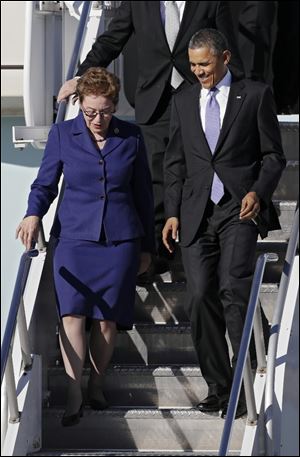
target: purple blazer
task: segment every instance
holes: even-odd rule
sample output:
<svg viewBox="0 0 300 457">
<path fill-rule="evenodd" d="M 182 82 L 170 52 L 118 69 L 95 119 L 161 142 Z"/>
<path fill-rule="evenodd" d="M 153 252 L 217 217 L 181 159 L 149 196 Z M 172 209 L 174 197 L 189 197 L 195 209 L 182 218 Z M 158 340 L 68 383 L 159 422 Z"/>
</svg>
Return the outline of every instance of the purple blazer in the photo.
<svg viewBox="0 0 300 457">
<path fill-rule="evenodd" d="M 107 238 L 111 242 L 142 238 L 142 251 L 155 252 L 154 229 L 154 217 L 152 185 L 143 139 L 140 130 L 137 126 L 113 117 L 110 124 L 105 146 L 100 152 L 94 144 L 88 132 L 82 112 L 76 118 L 53 125 L 50 131 L 45 151 L 37 177 L 31 187 L 26 215 L 44 216 L 58 193 L 58 183 L 63 172 L 65 185 L 64 193 L 51 232 L 54 236 L 80 240 L 98 241 L 103 227 Z"/>
</svg>

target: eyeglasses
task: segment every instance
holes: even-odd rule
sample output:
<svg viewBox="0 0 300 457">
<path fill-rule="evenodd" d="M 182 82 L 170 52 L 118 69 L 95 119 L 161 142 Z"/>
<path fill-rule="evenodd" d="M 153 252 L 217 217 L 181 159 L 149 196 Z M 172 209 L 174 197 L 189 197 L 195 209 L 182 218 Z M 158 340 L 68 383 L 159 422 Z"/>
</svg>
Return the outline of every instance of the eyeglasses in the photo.
<svg viewBox="0 0 300 457">
<path fill-rule="evenodd" d="M 92 119 L 96 117 L 99 114 L 100 117 L 106 118 L 112 115 L 115 111 L 114 109 L 110 108 L 111 109 L 99 110 L 101 111 L 93 110 L 88 110 L 82 109 L 83 113 L 89 118 Z"/>
</svg>

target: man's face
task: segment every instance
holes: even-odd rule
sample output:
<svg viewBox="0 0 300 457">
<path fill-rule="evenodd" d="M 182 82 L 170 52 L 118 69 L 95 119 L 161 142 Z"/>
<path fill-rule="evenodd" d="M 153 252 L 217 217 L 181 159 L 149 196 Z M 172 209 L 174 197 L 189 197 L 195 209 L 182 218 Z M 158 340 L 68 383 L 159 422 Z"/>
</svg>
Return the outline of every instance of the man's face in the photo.
<svg viewBox="0 0 300 457">
<path fill-rule="evenodd" d="M 231 54 L 230 51 L 226 50 L 220 55 L 214 55 L 211 49 L 207 47 L 203 47 L 196 49 L 188 49 L 189 60 L 190 64 L 191 70 L 199 81 L 203 88 L 210 89 L 220 82 L 226 74 L 227 70 L 227 65 L 230 59 Z"/>
</svg>

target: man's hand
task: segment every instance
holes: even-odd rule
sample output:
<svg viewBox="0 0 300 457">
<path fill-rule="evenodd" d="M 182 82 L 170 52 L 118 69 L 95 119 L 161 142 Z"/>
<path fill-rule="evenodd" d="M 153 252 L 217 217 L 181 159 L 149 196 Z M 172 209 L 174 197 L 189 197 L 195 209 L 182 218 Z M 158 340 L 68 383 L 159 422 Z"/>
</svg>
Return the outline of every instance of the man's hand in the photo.
<svg viewBox="0 0 300 457">
<path fill-rule="evenodd" d="M 150 266 L 151 262 L 151 254 L 147 252 L 142 252 L 141 255 L 140 264 L 138 274 L 139 275 L 147 271 Z"/>
<path fill-rule="evenodd" d="M 255 218 L 258 214 L 260 210 L 260 202 L 256 192 L 248 192 L 244 198 L 243 197 L 240 213 L 240 220 L 246 220 L 255 219 Z"/>
<path fill-rule="evenodd" d="M 74 78 L 70 80 L 67 80 L 60 89 L 58 94 L 57 101 L 58 103 L 66 99 L 70 96 L 76 93 L 77 82 L 78 78 Z"/>
<path fill-rule="evenodd" d="M 37 242 L 38 238 L 39 228 L 39 224 L 40 218 L 37 216 L 29 216 L 24 218 L 17 228 L 15 237 L 18 238 L 19 236 L 21 241 L 25 246 L 27 251 L 31 249 L 31 246 L 33 242 Z"/>
<path fill-rule="evenodd" d="M 163 229 L 162 234 L 163 243 L 171 254 L 174 250 L 174 244 L 178 234 L 179 221 L 177 217 L 172 217 L 168 219 L 167 220 Z"/>
</svg>

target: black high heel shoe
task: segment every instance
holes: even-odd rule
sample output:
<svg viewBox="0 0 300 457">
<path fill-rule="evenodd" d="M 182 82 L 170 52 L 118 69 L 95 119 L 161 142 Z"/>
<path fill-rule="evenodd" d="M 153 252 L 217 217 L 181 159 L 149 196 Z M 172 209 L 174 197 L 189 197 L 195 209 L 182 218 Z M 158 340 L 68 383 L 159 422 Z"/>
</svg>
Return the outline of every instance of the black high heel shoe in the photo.
<svg viewBox="0 0 300 457">
<path fill-rule="evenodd" d="M 71 426 L 73 426 L 79 423 L 80 421 L 80 419 L 83 415 L 83 403 L 81 403 L 81 405 L 77 413 L 73 414 L 68 416 L 64 414 L 61 421 L 62 426 L 66 427 Z"/>
</svg>

